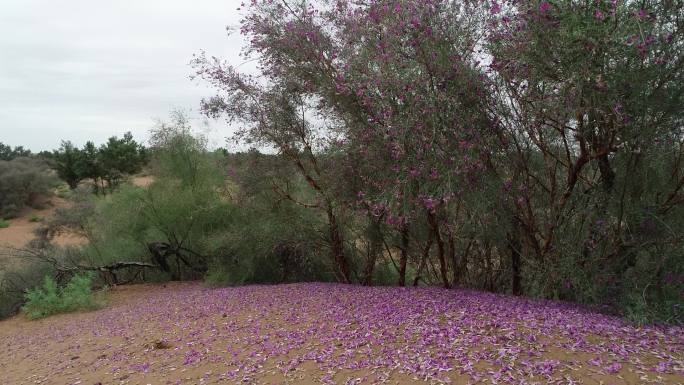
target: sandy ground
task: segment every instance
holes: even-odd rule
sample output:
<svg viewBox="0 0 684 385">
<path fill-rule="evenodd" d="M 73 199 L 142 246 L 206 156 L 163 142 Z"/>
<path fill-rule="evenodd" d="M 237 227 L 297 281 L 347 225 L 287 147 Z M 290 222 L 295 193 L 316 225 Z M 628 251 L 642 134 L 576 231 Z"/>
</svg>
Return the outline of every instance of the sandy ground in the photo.
<svg viewBox="0 0 684 385">
<path fill-rule="evenodd" d="M 41 210 L 31 208 L 27 208 L 16 218 L 9 220 L 10 224 L 9 228 L 0 228 L 0 247 L 8 247 L 19 248 L 24 247 L 27 243 L 35 238 L 34 231 L 40 227 L 41 222 L 32 222 L 30 218 L 35 217 L 46 219 L 53 215 L 54 211 L 58 208 L 68 207 L 69 202 L 64 199 L 53 195 L 45 204 L 46 208 Z M 77 234 L 67 231 L 63 231 L 54 236 L 52 243 L 59 246 L 76 246 L 81 245 L 87 242 L 85 238 Z M 130 181 L 134 185 L 141 187 L 147 187 L 154 182 L 154 176 L 133 176 Z"/>
<path fill-rule="evenodd" d="M 154 181 L 154 176 L 147 175 L 149 176 L 135 176 L 131 178 L 131 183 L 136 186 L 141 187 L 147 187 L 151 185 Z"/>
<path fill-rule="evenodd" d="M 34 231 L 41 226 L 41 222 L 32 222 L 30 218 L 38 217 L 44 220 L 50 218 L 56 209 L 66 207 L 69 205 L 68 201 L 53 195 L 45 204 L 45 209 L 40 210 L 31 208 L 27 208 L 16 218 L 9 220 L 10 226 L 6 228 L 0 228 L 0 247 L 8 247 L 19 248 L 24 247 L 27 243 L 35 238 Z M 52 241 L 55 245 L 63 246 L 82 245 L 86 240 L 79 235 L 68 232 L 62 232 L 54 237 Z"/>
<path fill-rule="evenodd" d="M 430 323 L 430 297 L 448 304 L 460 300 L 457 292 L 354 287 L 341 285 L 304 284 L 208 289 L 197 283 L 135 285 L 110 289 L 107 308 L 92 312 L 59 315 L 36 321 L 25 320 L 22 315 L 0 322 L 0 383 L 5 384 L 239 384 L 424 384 L 438 382 L 416 375 L 435 357 L 443 357 L 450 350 L 466 350 L 475 363 L 474 367 L 486 376 L 478 382 L 464 373 L 468 364 L 456 361 L 451 369 L 440 372 L 443 380 L 455 384 L 483 383 L 547 384 L 683 384 L 684 377 L 670 371 L 663 374 L 640 369 L 637 364 L 647 362 L 651 365 L 666 356 L 683 358 L 677 340 L 663 335 L 661 346 L 642 347 L 628 354 L 630 358 L 612 375 L 586 363 L 599 354 L 607 362 L 612 359 L 611 345 L 616 343 L 609 334 L 592 336 L 582 349 L 555 347 L 578 330 L 563 330 L 562 321 L 553 325 L 559 336 L 543 335 L 551 319 L 547 316 L 556 310 L 543 308 L 536 314 L 548 323 L 530 331 L 540 333 L 534 341 L 525 342 L 509 335 L 514 332 L 500 324 L 483 323 L 462 328 L 456 327 L 468 310 L 488 312 L 492 309 L 477 309 L 477 302 L 463 302 L 468 308 L 437 316 L 438 324 Z M 554 367 L 552 377 L 529 376 L 512 382 L 495 380 L 497 364 L 509 367 L 512 373 L 529 360 L 537 366 L 550 362 Z M 501 351 L 529 346 L 541 347 L 538 357 L 522 357 L 505 364 Z M 651 331 L 630 329 L 624 333 L 643 339 Z M 382 300 L 369 308 L 363 306 L 374 298 Z M 583 317 L 582 313 L 570 311 L 568 317 Z M 458 334 L 444 336 L 446 329 Z M 386 364 L 399 356 L 395 364 Z M 403 361 L 414 364 L 396 365 Z"/>
</svg>

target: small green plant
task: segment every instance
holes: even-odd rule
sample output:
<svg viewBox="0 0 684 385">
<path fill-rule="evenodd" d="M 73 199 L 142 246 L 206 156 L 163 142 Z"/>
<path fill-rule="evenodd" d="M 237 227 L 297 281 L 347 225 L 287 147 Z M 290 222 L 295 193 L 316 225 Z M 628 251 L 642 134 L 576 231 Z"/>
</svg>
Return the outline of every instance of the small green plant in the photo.
<svg viewBox="0 0 684 385">
<path fill-rule="evenodd" d="M 0 219 L 0 228 L 8 228 L 10 226 L 10 222 L 4 219 Z"/>
<path fill-rule="evenodd" d="M 30 222 L 34 222 L 34 223 L 38 222 L 42 222 L 44 218 L 37 215 L 32 215 L 29 219 Z"/>
<path fill-rule="evenodd" d="M 232 282 L 230 273 L 228 268 L 224 265 L 219 265 L 209 269 L 204 279 L 205 284 L 210 287 L 214 287 L 229 286 Z"/>
<path fill-rule="evenodd" d="M 66 184 L 60 184 L 55 190 L 55 195 L 56 195 L 61 198 L 66 199 L 70 198 L 71 196 L 71 191 L 68 185 Z"/>
<path fill-rule="evenodd" d="M 93 310 L 99 307 L 91 289 L 92 281 L 92 275 L 75 275 L 64 288 L 59 288 L 55 280 L 48 276 L 45 276 L 43 286 L 27 291 L 25 295 L 26 303 L 22 309 L 30 319 L 37 319 L 42 318 L 59 313 L 71 312 L 81 310 Z"/>
</svg>

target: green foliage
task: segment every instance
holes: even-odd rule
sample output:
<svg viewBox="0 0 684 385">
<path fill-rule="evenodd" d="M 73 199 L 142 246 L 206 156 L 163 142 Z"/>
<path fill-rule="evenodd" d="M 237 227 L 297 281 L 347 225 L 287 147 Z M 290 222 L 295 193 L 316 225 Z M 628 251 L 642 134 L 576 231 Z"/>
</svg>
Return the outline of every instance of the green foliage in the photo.
<svg viewBox="0 0 684 385">
<path fill-rule="evenodd" d="M 92 215 L 88 220 L 78 219 L 91 241 L 84 249 L 90 264 L 98 265 L 119 261 L 145 261 L 157 264 L 162 271 L 154 279 L 197 279 L 202 277 L 207 268 L 208 256 L 207 239 L 226 229 L 231 223 L 234 206 L 222 197 L 223 181 L 221 173 L 213 159 L 214 155 L 208 153 L 199 139 L 195 139 L 189 132 L 165 131 L 164 140 L 156 141 L 152 149 L 152 170 L 156 172 L 154 182 L 146 188 L 125 185 L 109 198 L 97 201 Z M 154 244 L 161 245 L 168 251 L 156 256 L 149 248 Z"/>
<path fill-rule="evenodd" d="M 389 261 L 382 261 L 377 263 L 373 276 L 373 284 L 376 285 L 389 286 L 396 285 L 398 281 L 399 275 L 397 270 L 393 264 Z M 410 277 L 413 274 L 406 274 Z"/>
<path fill-rule="evenodd" d="M 24 305 L 23 310 L 27 315 L 31 319 L 43 318 L 53 314 L 62 312 L 61 300 L 58 287 L 55 280 L 46 275 L 42 286 L 31 290 L 28 290 L 25 296 L 26 304 Z"/>
<path fill-rule="evenodd" d="M 147 152 L 145 148 L 134 140 L 131 133 L 127 131 L 122 138 L 112 137 L 104 144 L 97 148 L 93 142 L 88 141 L 81 150 L 68 141 L 63 141 L 59 149 L 53 152 L 51 157 L 54 167 L 60 177 L 74 190 L 83 179 L 92 179 L 96 193 L 117 188 L 123 177 L 140 171 L 143 166 L 147 161 Z"/>
<path fill-rule="evenodd" d="M 24 146 L 17 146 L 13 148 L 10 146 L 0 142 L 0 160 L 9 161 L 21 157 L 31 157 L 31 151 L 22 147 Z"/>
<path fill-rule="evenodd" d="M 7 317 L 19 311 L 25 300 L 25 293 L 29 290 L 41 285 L 45 276 L 53 276 L 56 272 L 53 265 L 46 260 L 29 258 L 24 258 L 24 254 L 19 251 L 8 252 L 8 250 L 2 249 L 2 258 L 6 262 L 0 265 L 0 319 Z M 61 252 L 49 253 L 53 259 L 62 263 L 69 257 Z"/>
<path fill-rule="evenodd" d="M 59 197 L 64 199 L 68 199 L 71 195 L 71 191 L 68 185 L 62 184 L 55 189 L 55 195 Z"/>
<path fill-rule="evenodd" d="M 92 282 L 92 275 L 74 275 L 64 288 L 60 288 L 55 281 L 49 276 L 45 276 L 42 286 L 27 291 L 25 296 L 26 302 L 22 309 L 30 319 L 34 319 L 43 318 L 54 314 L 84 310 L 92 310 L 100 307 L 91 290 Z"/>
<path fill-rule="evenodd" d="M 306 182 L 296 176 L 287 164 L 272 156 L 253 153 L 231 156 L 223 167 L 228 168 L 231 181 L 237 184 L 230 197 L 239 205 L 233 209 L 231 225 L 208 239 L 208 248 L 212 256 L 206 281 L 212 284 L 235 285 L 250 283 L 274 283 L 304 281 L 335 281 L 334 269 L 331 265 L 325 234 L 325 219 L 316 211 L 301 206 L 288 199 L 278 199 L 282 196 L 273 190 L 273 183 L 277 181 L 289 186 L 288 195 L 305 201 L 312 198 L 306 186 Z"/>
<path fill-rule="evenodd" d="M 84 160 L 81 151 L 69 141 L 62 141 L 60 148 L 53 153 L 53 165 L 60 179 L 64 180 L 68 184 L 71 189 L 75 189 L 80 181 L 84 178 Z"/>
<path fill-rule="evenodd" d="M 217 167 L 216 160 L 223 156 L 219 153 L 208 153 L 206 137 L 193 133 L 189 120 L 182 111 L 174 111 L 171 115 L 171 121 L 167 123 L 160 121 L 150 133 L 150 139 L 152 155 L 152 168 L 157 175 L 163 178 L 168 178 L 178 180 L 184 185 L 193 188 L 199 185 L 208 184 L 218 185 L 223 183 L 222 174 Z"/>
<path fill-rule="evenodd" d="M 10 222 L 9 221 L 4 219 L 0 219 L 0 228 L 8 228 L 10 226 Z"/>
<path fill-rule="evenodd" d="M 254 283 L 274 283 L 312 281 L 330 281 L 334 280 L 325 250 L 320 248 L 318 236 L 312 223 L 306 222 L 318 220 L 307 210 L 303 210 L 296 207 L 271 207 L 267 210 L 252 206 L 235 212 L 233 220 L 234 224 L 208 240 L 212 258 L 205 281 L 214 285 L 236 285 Z"/>
<path fill-rule="evenodd" d="M 44 218 L 34 214 L 29 219 L 29 221 L 34 223 L 41 222 L 45 219 Z"/>
<path fill-rule="evenodd" d="M 0 217 L 14 217 L 26 206 L 36 206 L 38 202 L 37 199 L 41 196 L 45 196 L 50 194 L 50 190 L 54 186 L 56 181 L 43 161 L 37 159 L 27 158 L 16 158 L 9 161 L 0 160 Z"/>
<path fill-rule="evenodd" d="M 131 133 L 127 132 L 122 138 L 112 137 L 105 144 L 101 146 L 94 161 L 91 161 L 90 169 L 91 177 L 100 178 L 106 180 L 110 188 L 117 187 L 119 184 L 123 175 L 129 175 L 139 172 L 147 160 L 146 150 L 134 140 Z M 87 147 L 84 153 L 89 153 Z"/>
</svg>

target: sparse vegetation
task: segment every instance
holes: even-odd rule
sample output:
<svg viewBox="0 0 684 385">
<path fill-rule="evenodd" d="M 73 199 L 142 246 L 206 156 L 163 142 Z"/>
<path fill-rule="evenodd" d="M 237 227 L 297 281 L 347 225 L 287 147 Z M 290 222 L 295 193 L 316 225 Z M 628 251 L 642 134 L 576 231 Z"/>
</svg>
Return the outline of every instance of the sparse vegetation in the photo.
<svg viewBox="0 0 684 385">
<path fill-rule="evenodd" d="M 38 222 L 42 222 L 44 218 L 40 216 L 36 215 L 32 215 L 29 219 L 29 221 L 34 223 Z"/>
</svg>

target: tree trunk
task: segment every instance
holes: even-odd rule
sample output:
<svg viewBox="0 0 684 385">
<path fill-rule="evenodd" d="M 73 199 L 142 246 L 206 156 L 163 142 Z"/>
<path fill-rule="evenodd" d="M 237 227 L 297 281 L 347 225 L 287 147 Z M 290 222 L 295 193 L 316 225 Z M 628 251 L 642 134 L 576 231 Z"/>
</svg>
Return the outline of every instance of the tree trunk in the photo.
<svg viewBox="0 0 684 385">
<path fill-rule="evenodd" d="M 351 283 L 349 268 L 344 252 L 344 245 L 343 240 L 336 217 L 331 206 L 327 205 L 327 213 L 329 225 L 329 233 L 331 244 L 331 248 L 332 258 L 338 269 L 343 283 Z"/>
<path fill-rule="evenodd" d="M 368 286 L 372 285 L 373 275 L 378 255 L 382 249 L 383 239 L 382 231 L 379 222 L 371 217 L 368 229 L 368 236 L 370 243 L 365 269 L 364 267 L 363 285 Z"/>
<path fill-rule="evenodd" d="M 511 275 L 512 293 L 515 295 L 521 295 L 521 276 L 520 272 L 521 266 L 521 245 L 519 237 L 519 230 L 516 226 L 516 222 L 514 219 L 513 223 L 513 227 L 507 236 L 511 258 L 511 269 L 512 277 Z"/>
<path fill-rule="evenodd" d="M 444 288 L 449 288 L 450 285 L 447 273 L 447 268 L 445 252 L 445 246 L 439 230 L 439 226 L 436 218 L 434 213 L 428 211 L 428 221 L 433 231 L 434 237 L 437 242 L 438 250 L 438 258 L 440 266 L 440 274 L 443 284 Z"/>
<path fill-rule="evenodd" d="M 432 246 L 433 240 L 434 239 L 430 236 L 427 243 L 425 249 L 424 247 L 423 252 L 420 264 L 415 277 L 414 279 L 413 286 L 417 286 L 421 277 L 422 272 L 425 267 L 427 260 L 429 257 L 430 250 Z"/>
<path fill-rule="evenodd" d="M 405 286 L 406 276 L 406 272 L 408 256 L 409 240 L 409 233 L 408 226 L 404 226 L 401 231 L 402 242 L 399 275 L 399 283 L 398 281 L 399 286 Z"/>
<path fill-rule="evenodd" d="M 601 176 L 602 186 L 606 195 L 610 194 L 612 192 L 614 184 L 615 174 L 610 164 L 609 158 L 607 154 L 601 155 L 598 159 L 598 164 Z"/>
<path fill-rule="evenodd" d="M 448 248 L 452 266 L 452 285 L 455 286 L 459 285 L 460 281 L 460 271 L 458 261 L 456 254 L 455 246 L 455 242 L 453 234 L 449 231 L 448 238 Z"/>
<path fill-rule="evenodd" d="M 75 190 L 78 187 L 79 181 L 75 180 L 68 180 L 67 183 L 69 187 L 71 190 Z"/>
</svg>

